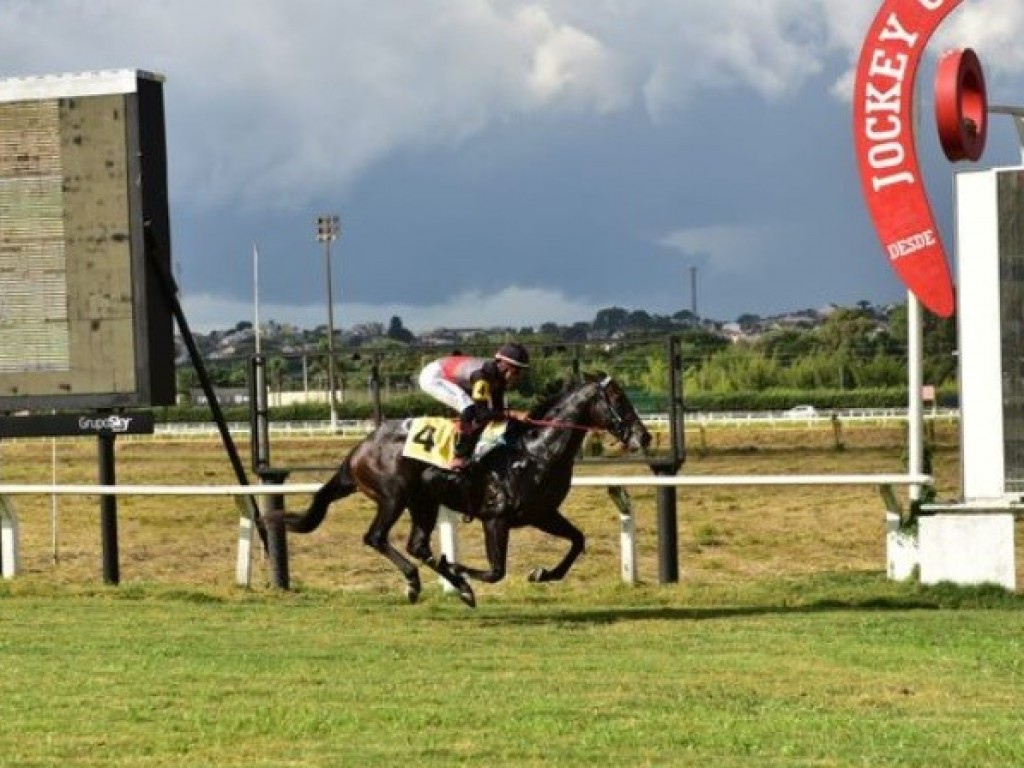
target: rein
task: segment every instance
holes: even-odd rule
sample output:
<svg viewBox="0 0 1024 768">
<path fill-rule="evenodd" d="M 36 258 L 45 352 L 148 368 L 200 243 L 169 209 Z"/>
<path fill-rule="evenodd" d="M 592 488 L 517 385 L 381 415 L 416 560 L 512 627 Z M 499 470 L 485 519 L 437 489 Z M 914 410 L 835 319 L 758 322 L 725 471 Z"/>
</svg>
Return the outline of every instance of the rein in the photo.
<svg viewBox="0 0 1024 768">
<path fill-rule="evenodd" d="M 586 432 L 590 431 L 595 432 L 600 432 L 606 430 L 603 427 L 579 425 L 574 423 L 554 420 L 535 419 L 524 417 L 519 421 L 535 426 L 541 426 L 564 429 L 572 429 Z M 611 376 L 607 376 L 599 382 L 599 387 L 600 391 L 603 396 L 608 407 L 618 423 L 623 423 L 624 421 L 621 416 L 608 399 L 606 388 L 611 381 Z"/>
<path fill-rule="evenodd" d="M 517 419 L 524 423 L 534 426 L 541 426 L 566 429 L 572 429 L 582 431 L 603 431 L 602 427 L 580 425 L 564 421 L 535 419 L 529 418 Z"/>
</svg>

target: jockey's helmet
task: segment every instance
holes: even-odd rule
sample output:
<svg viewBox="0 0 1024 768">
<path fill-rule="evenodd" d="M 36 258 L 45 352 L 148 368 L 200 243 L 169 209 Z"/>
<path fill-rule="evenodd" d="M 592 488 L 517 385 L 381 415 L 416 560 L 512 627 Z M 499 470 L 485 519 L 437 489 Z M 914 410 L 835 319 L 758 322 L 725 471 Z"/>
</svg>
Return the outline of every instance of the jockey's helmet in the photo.
<svg viewBox="0 0 1024 768">
<path fill-rule="evenodd" d="M 513 342 L 504 344 L 499 348 L 495 354 L 495 359 L 503 361 L 517 368 L 529 368 L 530 361 L 528 352 L 524 346 L 518 343 Z"/>
</svg>

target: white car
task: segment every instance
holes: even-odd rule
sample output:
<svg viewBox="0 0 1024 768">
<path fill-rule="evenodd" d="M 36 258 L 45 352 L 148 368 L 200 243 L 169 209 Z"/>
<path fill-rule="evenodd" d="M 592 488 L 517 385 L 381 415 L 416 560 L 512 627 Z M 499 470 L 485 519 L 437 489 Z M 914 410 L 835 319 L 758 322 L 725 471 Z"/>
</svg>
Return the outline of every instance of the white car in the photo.
<svg viewBox="0 0 1024 768">
<path fill-rule="evenodd" d="M 818 417 L 818 410 L 813 405 L 805 404 L 801 404 L 793 407 L 786 411 L 785 414 L 787 418 L 796 419 L 808 419 Z"/>
</svg>

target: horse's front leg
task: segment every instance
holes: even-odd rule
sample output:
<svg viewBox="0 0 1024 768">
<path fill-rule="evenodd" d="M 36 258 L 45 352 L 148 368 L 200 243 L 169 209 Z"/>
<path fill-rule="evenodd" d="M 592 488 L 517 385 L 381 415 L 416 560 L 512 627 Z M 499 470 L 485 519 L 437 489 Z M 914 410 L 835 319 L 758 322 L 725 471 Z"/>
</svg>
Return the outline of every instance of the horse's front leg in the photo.
<svg viewBox="0 0 1024 768">
<path fill-rule="evenodd" d="M 456 572 L 486 583 L 496 583 L 505 578 L 510 527 L 504 516 L 493 517 L 483 521 L 485 546 L 490 570 L 475 569 L 458 563 L 451 564 Z"/>
<path fill-rule="evenodd" d="M 474 591 L 465 577 L 466 570 L 457 563 L 450 562 L 443 554 L 438 558 L 432 554 L 427 558 L 422 559 L 423 563 L 447 581 L 457 592 L 461 600 L 470 607 L 476 607 L 476 602 Z"/>
<path fill-rule="evenodd" d="M 461 600 L 470 607 L 475 607 L 476 603 L 474 592 L 466 580 L 443 555 L 439 558 L 435 557 L 430 544 L 430 537 L 437 520 L 438 511 L 436 503 L 432 508 L 426 505 L 414 505 L 410 507 L 412 521 L 406 551 L 447 581 L 458 593 Z"/>
<path fill-rule="evenodd" d="M 530 521 L 532 526 L 544 532 L 556 537 L 568 540 L 570 544 L 570 549 L 561 561 L 551 570 L 538 566 L 530 573 L 529 580 L 535 582 L 557 581 L 563 579 L 576 560 L 585 550 L 585 535 L 556 509 L 551 512 L 540 514 Z"/>
</svg>

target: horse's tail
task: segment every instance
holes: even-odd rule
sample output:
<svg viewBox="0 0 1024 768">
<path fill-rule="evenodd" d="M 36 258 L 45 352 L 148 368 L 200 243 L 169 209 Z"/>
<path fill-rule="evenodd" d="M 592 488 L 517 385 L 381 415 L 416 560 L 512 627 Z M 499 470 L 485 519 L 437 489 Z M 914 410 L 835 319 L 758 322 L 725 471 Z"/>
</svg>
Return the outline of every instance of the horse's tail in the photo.
<svg viewBox="0 0 1024 768">
<path fill-rule="evenodd" d="M 286 513 L 283 518 L 287 530 L 298 533 L 309 533 L 318 528 L 325 518 L 330 504 L 351 494 L 356 491 L 357 487 L 352 477 L 350 467 L 350 456 L 346 458 L 336 472 L 314 495 L 311 503 L 305 513 Z"/>
</svg>

